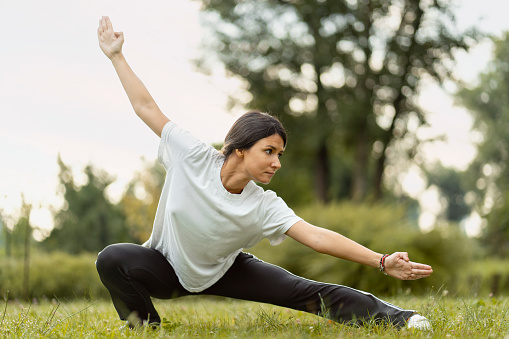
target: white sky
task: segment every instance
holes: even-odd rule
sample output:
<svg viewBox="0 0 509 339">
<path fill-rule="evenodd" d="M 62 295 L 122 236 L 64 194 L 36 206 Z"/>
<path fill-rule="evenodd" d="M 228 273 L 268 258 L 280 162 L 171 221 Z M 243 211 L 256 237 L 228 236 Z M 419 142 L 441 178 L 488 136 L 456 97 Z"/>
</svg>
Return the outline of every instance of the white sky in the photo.
<svg viewBox="0 0 509 339">
<path fill-rule="evenodd" d="M 51 227 L 51 217 L 46 208 L 60 205 L 57 196 L 58 154 L 79 173 L 89 162 L 116 176 L 117 180 L 110 193 L 118 196 L 135 171 L 142 169 L 142 157 L 151 161 L 156 157 L 158 139 L 134 114 L 110 63 L 98 47 L 96 29 L 101 15 L 110 15 L 115 29 L 125 33 L 124 54 L 137 74 L 144 82 L 162 109 L 169 117 L 207 142 L 220 142 L 238 114 L 228 113 L 225 107 L 227 93 L 236 85 L 221 78 L 209 78 L 195 71 L 189 60 L 198 54 L 196 48 L 202 32 L 198 24 L 198 3 L 185 0 L 122 1 L 106 0 L 48 0 L 42 1 L 30 0 L 0 1 L 0 74 L 0 211 L 9 221 L 14 219 L 21 202 L 21 194 L 36 207 L 32 219 L 36 226 Z M 433 133 L 448 132 L 451 141 L 447 144 L 431 146 L 427 154 L 430 159 L 439 156 L 447 165 L 464 168 L 475 152 L 470 145 L 470 120 L 463 110 L 452 107 L 452 100 L 437 88 L 431 88 L 423 94 L 422 104 L 432 112 Z M 509 3 L 496 0 L 485 0 L 481 7 L 475 0 L 464 0 L 458 18 L 463 26 L 478 22 L 481 28 L 497 34 L 509 28 L 509 22 L 505 17 Z M 476 72 L 484 68 L 490 54 L 489 49 L 483 46 L 470 56 L 464 56 L 458 69 L 466 79 L 475 79 Z"/>
</svg>

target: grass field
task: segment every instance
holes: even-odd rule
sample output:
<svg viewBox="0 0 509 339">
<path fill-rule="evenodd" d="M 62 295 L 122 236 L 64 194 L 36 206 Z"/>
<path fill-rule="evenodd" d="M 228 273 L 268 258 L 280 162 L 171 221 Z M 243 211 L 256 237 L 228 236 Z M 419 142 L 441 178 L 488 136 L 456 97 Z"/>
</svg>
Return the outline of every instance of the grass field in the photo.
<svg viewBox="0 0 509 339">
<path fill-rule="evenodd" d="M 29 303 L 16 301 L 2 302 L 0 309 L 0 338 L 150 338 L 225 337 L 248 338 L 348 338 L 371 337 L 389 338 L 412 337 L 441 338 L 509 338 L 508 312 L 509 302 L 508 297 L 464 299 L 441 296 L 387 298 L 386 300 L 405 308 L 418 310 L 430 320 L 434 328 L 434 332 L 416 332 L 408 330 L 398 330 L 392 327 L 373 324 L 368 324 L 364 327 L 345 326 L 314 315 L 268 305 L 226 299 L 189 297 L 168 301 L 156 301 L 156 307 L 164 320 L 160 329 L 154 330 L 145 328 L 133 330 L 121 329 L 123 322 L 119 321 L 111 303 L 107 301 L 74 301 L 70 302 L 51 300 Z"/>
</svg>

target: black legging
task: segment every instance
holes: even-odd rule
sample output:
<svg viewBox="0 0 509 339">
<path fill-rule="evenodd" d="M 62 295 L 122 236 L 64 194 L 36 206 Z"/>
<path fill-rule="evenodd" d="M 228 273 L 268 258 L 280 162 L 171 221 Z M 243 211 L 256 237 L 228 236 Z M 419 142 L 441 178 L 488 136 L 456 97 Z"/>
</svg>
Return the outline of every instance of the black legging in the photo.
<svg viewBox="0 0 509 339">
<path fill-rule="evenodd" d="M 96 265 L 101 280 L 110 293 L 113 303 L 121 319 L 126 320 L 134 314 L 140 319 L 153 323 L 160 323 L 160 318 L 152 303 L 151 297 L 162 299 L 169 299 L 189 295 L 207 294 L 272 304 L 315 314 L 324 315 L 324 310 L 328 310 L 328 317 L 338 322 L 360 324 L 371 319 L 388 322 L 400 327 L 405 325 L 407 320 L 415 311 L 404 310 L 381 300 L 370 294 L 340 285 L 321 283 L 299 277 L 277 266 L 266 263 L 247 253 L 240 253 L 232 266 L 218 282 L 202 292 L 192 293 L 182 287 L 172 267 L 163 255 L 156 250 L 132 244 L 115 244 L 107 247 L 99 254 Z"/>
</svg>

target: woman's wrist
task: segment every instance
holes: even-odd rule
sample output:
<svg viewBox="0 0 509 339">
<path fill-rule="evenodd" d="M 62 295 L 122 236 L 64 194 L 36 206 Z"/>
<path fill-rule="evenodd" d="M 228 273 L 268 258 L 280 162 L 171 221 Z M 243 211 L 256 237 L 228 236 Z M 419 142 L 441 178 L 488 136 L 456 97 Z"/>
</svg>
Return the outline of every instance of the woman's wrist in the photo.
<svg viewBox="0 0 509 339">
<path fill-rule="evenodd" d="M 124 60 L 124 56 L 123 56 L 122 52 L 116 52 L 118 53 L 114 53 L 108 58 L 110 59 L 112 63 L 116 63 L 122 60 Z"/>
<path fill-rule="evenodd" d="M 383 274 L 387 275 L 387 273 L 385 271 L 386 258 L 390 256 L 388 254 L 384 254 L 384 255 L 380 257 L 379 265 L 379 269 Z"/>
</svg>

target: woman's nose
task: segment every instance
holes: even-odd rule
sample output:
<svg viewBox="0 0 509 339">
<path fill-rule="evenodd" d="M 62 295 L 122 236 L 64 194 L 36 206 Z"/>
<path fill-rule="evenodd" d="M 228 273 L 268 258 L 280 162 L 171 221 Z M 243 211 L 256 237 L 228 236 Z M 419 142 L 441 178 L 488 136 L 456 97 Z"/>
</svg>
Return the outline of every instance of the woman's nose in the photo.
<svg viewBox="0 0 509 339">
<path fill-rule="evenodd" d="M 281 168 L 281 163 L 278 155 L 273 162 L 272 166 L 278 169 Z"/>
</svg>

